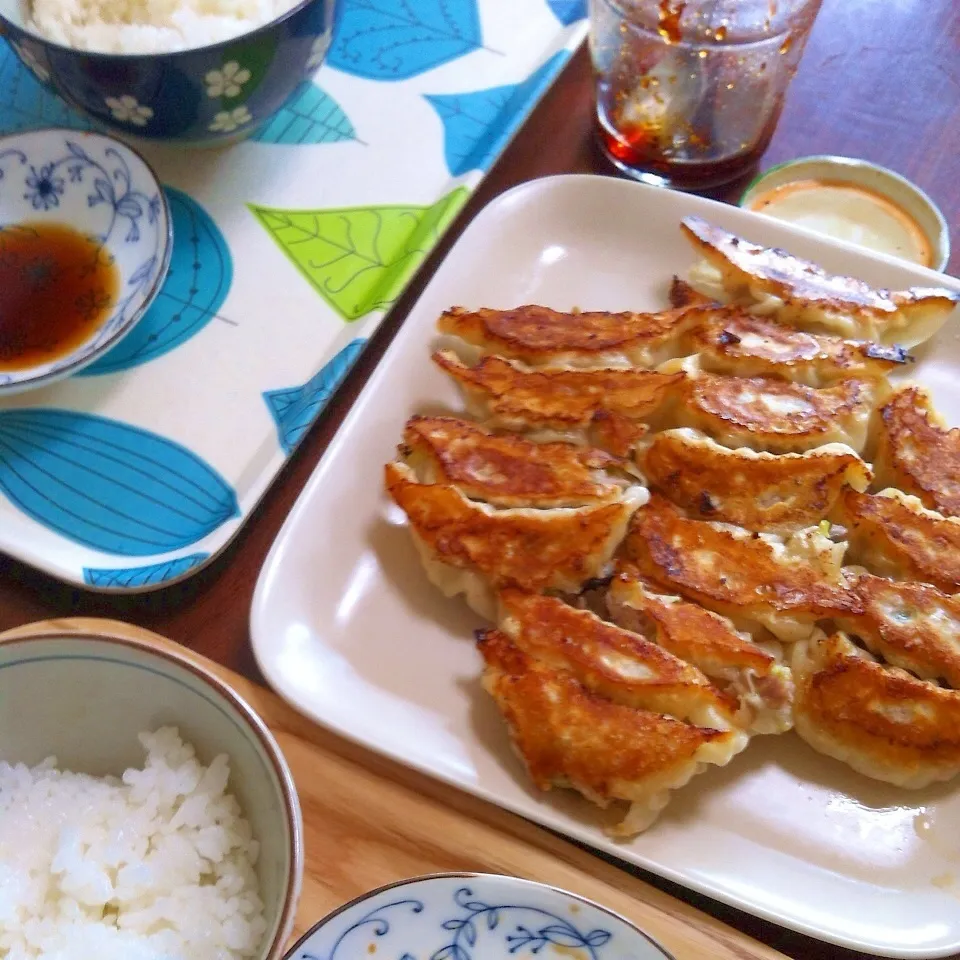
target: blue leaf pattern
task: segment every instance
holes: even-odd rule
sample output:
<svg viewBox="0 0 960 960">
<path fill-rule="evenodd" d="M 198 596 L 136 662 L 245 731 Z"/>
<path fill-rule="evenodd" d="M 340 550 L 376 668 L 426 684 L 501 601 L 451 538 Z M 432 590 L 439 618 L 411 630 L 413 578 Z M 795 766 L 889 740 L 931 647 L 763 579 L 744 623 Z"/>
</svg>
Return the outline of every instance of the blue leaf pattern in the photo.
<svg viewBox="0 0 960 960">
<path fill-rule="evenodd" d="M 446 162 L 451 175 L 458 176 L 472 170 L 485 170 L 497 156 L 569 56 L 565 50 L 550 58 L 521 83 L 459 94 L 427 95 L 426 99 L 435 109 L 444 124 Z"/>
<path fill-rule="evenodd" d="M 233 270 L 231 254 L 222 234 L 214 222 L 198 203 L 181 191 L 166 186 L 165 190 L 172 214 L 174 241 L 169 272 L 159 295 L 139 324 L 116 347 L 95 363 L 79 372 L 78 376 L 94 376 L 126 370 L 162 356 L 193 337 L 214 317 L 226 298 L 232 282 Z"/>
<path fill-rule="evenodd" d="M 481 32 L 476 0 L 340 0 L 334 37 L 326 62 L 337 69 L 367 79 L 387 81 L 408 79 L 471 52 L 482 45 Z"/>
<path fill-rule="evenodd" d="M 110 588 L 120 589 L 137 588 L 156 585 L 180 577 L 204 562 L 210 555 L 206 553 L 196 553 L 167 561 L 138 567 L 120 568 L 84 568 L 83 572 L 84 580 L 87 584 L 105 589 Z"/>
<path fill-rule="evenodd" d="M 287 103 L 260 131 L 253 139 L 260 143 L 291 145 L 321 144 L 355 140 L 356 136 L 352 123 L 337 102 L 316 84 L 306 82 Z"/>
<path fill-rule="evenodd" d="M 0 410 L 0 491 L 25 514 L 68 539 L 100 551 L 127 556 L 141 556 L 171 551 L 191 545 L 240 513 L 235 492 L 219 473 L 193 452 L 168 439 L 124 423 L 86 413 L 46 408 Z"/>
<path fill-rule="evenodd" d="M 57 96 L 47 91 L 21 63 L 7 43 L 0 43 L 0 130 L 7 134 L 45 127 L 56 127 L 83 130 L 93 129 L 92 125 L 72 110 Z"/>
<path fill-rule="evenodd" d="M 280 444 L 286 454 L 290 454 L 351 368 L 365 345 L 365 340 L 357 339 L 348 344 L 315 375 L 311 380 L 299 387 L 268 391 L 263 395 L 277 426 Z"/>
<path fill-rule="evenodd" d="M 548 6 L 554 15 L 561 24 L 568 26 L 581 19 L 585 18 L 587 14 L 587 7 L 586 0 L 546 0 Z"/>
</svg>

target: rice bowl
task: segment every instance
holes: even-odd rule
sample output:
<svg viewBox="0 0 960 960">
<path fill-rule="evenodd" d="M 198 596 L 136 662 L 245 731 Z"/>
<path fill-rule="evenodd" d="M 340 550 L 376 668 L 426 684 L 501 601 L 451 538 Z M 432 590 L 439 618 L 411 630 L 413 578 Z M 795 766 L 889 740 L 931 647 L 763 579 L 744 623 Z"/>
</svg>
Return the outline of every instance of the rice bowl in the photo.
<svg viewBox="0 0 960 960">
<path fill-rule="evenodd" d="M 147 754 L 143 768 L 128 768 L 121 777 L 96 777 L 58 770 L 53 756 L 34 767 L 0 761 L 0 955 L 15 960 L 41 960 L 52 955 L 61 960 L 131 960 L 243 960 L 257 955 L 267 929 L 254 866 L 259 848 L 235 798 L 227 790 L 229 759 L 221 753 L 206 768 L 198 762 L 193 746 L 184 743 L 174 727 L 138 736 Z"/>
<path fill-rule="evenodd" d="M 145 54 L 171 52 L 206 46 L 243 35 L 281 16 L 294 7 L 299 0 L 33 0 L 28 26 L 47 39 L 63 46 L 86 51 L 122 54 Z"/>
</svg>

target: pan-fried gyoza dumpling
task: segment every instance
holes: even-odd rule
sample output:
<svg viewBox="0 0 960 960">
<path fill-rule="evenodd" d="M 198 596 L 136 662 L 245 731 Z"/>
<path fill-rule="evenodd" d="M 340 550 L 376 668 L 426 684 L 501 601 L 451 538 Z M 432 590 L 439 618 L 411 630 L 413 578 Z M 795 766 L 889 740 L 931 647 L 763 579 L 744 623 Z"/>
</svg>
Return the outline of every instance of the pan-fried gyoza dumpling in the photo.
<svg viewBox="0 0 960 960">
<path fill-rule="evenodd" d="M 716 300 L 700 292 L 680 277 L 673 275 L 669 293 L 669 300 L 672 307 L 679 308 L 695 306 L 718 305 Z"/>
<path fill-rule="evenodd" d="M 645 422 L 659 410 L 670 391 L 685 378 L 683 373 L 664 374 L 646 370 L 543 368 L 532 370 L 516 362 L 496 357 L 485 357 L 474 366 L 467 366 L 451 351 L 439 351 L 432 359 L 457 382 L 464 394 L 471 414 L 491 427 L 534 434 L 541 438 L 562 439 L 594 445 L 620 456 L 626 456 L 647 429 Z"/>
<path fill-rule="evenodd" d="M 832 443 L 801 453 L 774 454 L 743 448 L 732 450 L 688 428 L 660 432 L 641 442 L 634 456 L 648 483 L 693 517 L 734 524 L 756 531 L 778 532 L 795 531 L 816 524 L 827 516 L 844 485 L 866 491 L 873 473 L 853 450 L 842 444 Z"/>
<path fill-rule="evenodd" d="M 640 635 L 603 620 L 588 610 L 577 609 L 554 597 L 530 594 L 515 590 L 501 591 L 498 627 L 522 651 L 550 668 L 566 671 L 593 693 L 626 706 L 667 714 L 677 719 L 703 726 L 725 729 L 736 725 L 738 705 L 735 699 L 716 688 L 701 670 Z"/>
<path fill-rule="evenodd" d="M 632 496 L 640 481 L 630 473 L 627 462 L 601 450 L 563 442 L 537 443 L 513 434 L 496 434 L 473 422 L 453 417 L 414 416 L 407 422 L 400 451 L 404 461 L 413 468 L 421 482 L 451 484 L 470 499 L 480 500 L 499 507 L 574 507 L 619 501 Z"/>
<path fill-rule="evenodd" d="M 702 727 L 656 711 L 633 707 L 592 692 L 568 670 L 552 666 L 524 652 L 502 630 L 491 630 L 478 633 L 478 645 L 485 663 L 483 686 L 496 703 L 509 729 L 513 745 L 535 785 L 543 791 L 556 787 L 574 789 L 603 809 L 620 800 L 630 804 L 625 819 L 609 831 L 618 836 L 633 836 L 649 827 L 669 800 L 670 792 L 686 784 L 709 764 L 724 766 L 747 745 L 748 737 L 742 730 Z"/>
<path fill-rule="evenodd" d="M 637 486 L 632 499 L 578 508 L 496 510 L 487 504 L 471 501 L 453 485 L 420 483 L 410 466 L 394 461 L 385 466 L 386 487 L 393 500 L 405 513 L 429 579 L 448 597 L 463 593 L 472 608 L 492 621 L 495 612 L 494 591 L 510 585 L 533 592 L 551 590 L 576 594 L 585 582 L 603 575 L 638 503 L 646 497 L 646 490 Z"/>
<path fill-rule="evenodd" d="M 908 670 L 924 680 L 943 681 L 953 689 L 960 689 L 960 595 L 949 596 L 930 584 L 896 581 L 859 571 L 849 571 L 846 576 L 851 592 L 860 602 L 860 610 L 837 618 L 837 624 L 848 633 L 859 637 L 870 650 L 892 665 Z"/>
<path fill-rule="evenodd" d="M 921 788 L 935 781 L 948 780 L 960 772 L 960 693 L 918 678 L 899 668 L 883 665 L 841 633 L 825 636 L 820 633 L 796 645 L 791 656 L 796 689 L 794 719 L 796 732 L 817 751 L 844 762 L 862 774 L 906 788 Z"/>
<path fill-rule="evenodd" d="M 616 367 L 649 367 L 675 354 L 673 348 L 681 331 L 693 321 L 695 312 L 684 308 L 655 313 L 559 312 L 543 306 L 527 305 L 511 310 L 482 309 L 472 312 L 458 306 L 444 313 L 436 324 L 441 333 L 455 336 L 485 354 L 493 354 L 520 361 L 531 366 L 543 365 L 605 368 Z"/>
<path fill-rule="evenodd" d="M 760 625 L 787 643 L 808 637 L 818 620 L 849 610 L 855 603 L 839 581 L 844 545 L 833 543 L 815 528 L 798 532 L 788 538 L 750 532 L 730 525 L 684 518 L 672 504 L 658 494 L 651 494 L 649 502 L 635 513 L 619 555 L 621 567 L 629 572 L 634 565 L 642 574 L 671 591 L 733 619 L 739 626 Z"/>
<path fill-rule="evenodd" d="M 850 379 L 819 389 L 774 378 L 723 376 L 702 371 L 695 356 L 662 364 L 660 371 L 666 373 L 685 372 L 687 378 L 671 390 L 671 403 L 663 416 L 670 425 L 697 428 L 728 447 L 744 447 L 776 453 L 801 452 L 832 442 L 844 443 L 859 453 L 865 445 L 871 414 L 880 384 L 873 381 Z"/>
<path fill-rule="evenodd" d="M 666 650 L 699 669 L 739 702 L 737 722 L 753 733 L 781 733 L 792 727 L 793 682 L 789 668 L 782 663 L 782 647 L 771 637 L 768 642 L 758 643 L 748 633 L 737 630 L 731 620 L 667 593 L 640 576 L 623 571 L 613 579 L 606 597 L 607 607 L 614 622 L 631 631 L 649 637 Z"/>
<path fill-rule="evenodd" d="M 947 517 L 925 508 L 919 499 L 891 488 L 874 495 L 861 493 L 848 489 L 841 493 L 831 514 L 831 520 L 846 528 L 846 536 L 849 542 L 849 561 L 863 566 L 872 572 L 902 580 L 916 580 L 932 584 L 950 594 L 960 590 L 960 519 Z"/>
<path fill-rule="evenodd" d="M 878 486 L 894 486 L 918 497 L 927 507 L 947 516 L 960 516 L 960 428 L 948 429 L 934 408 L 929 393 L 917 385 L 906 385 L 896 391 L 881 409 L 877 427 L 877 448 L 875 459 Z"/>
<path fill-rule="evenodd" d="M 848 338 L 914 346 L 930 338 L 942 326 L 960 298 L 960 294 L 941 288 L 914 288 L 896 292 L 874 289 L 858 279 L 828 274 L 817 265 L 793 256 L 782 249 L 760 247 L 694 216 L 683 219 L 682 231 L 705 260 L 690 271 L 691 284 L 709 297 L 746 306 L 753 312 L 765 314 L 800 328 L 832 332 Z"/>
<path fill-rule="evenodd" d="M 685 353 L 697 354 L 702 368 L 711 372 L 746 377 L 777 377 L 813 387 L 824 387 L 843 379 L 862 379 L 879 378 L 912 360 L 903 348 L 803 331 L 768 318 L 752 315 L 743 310 L 727 308 L 704 314 L 702 320 L 688 330 L 680 340 Z"/>
</svg>

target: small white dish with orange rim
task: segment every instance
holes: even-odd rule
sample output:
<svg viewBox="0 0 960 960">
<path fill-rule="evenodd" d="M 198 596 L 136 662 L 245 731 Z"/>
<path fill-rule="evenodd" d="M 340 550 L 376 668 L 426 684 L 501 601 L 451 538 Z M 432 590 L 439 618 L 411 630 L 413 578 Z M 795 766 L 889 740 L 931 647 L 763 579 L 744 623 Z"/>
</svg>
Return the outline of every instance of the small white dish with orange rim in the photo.
<svg viewBox="0 0 960 960">
<path fill-rule="evenodd" d="M 950 254 L 949 229 L 943 215 L 929 196 L 901 175 L 865 160 L 836 156 L 813 156 L 783 163 L 760 174 L 746 189 L 739 202 L 741 207 L 923 266 L 942 271 L 946 268 Z"/>
</svg>

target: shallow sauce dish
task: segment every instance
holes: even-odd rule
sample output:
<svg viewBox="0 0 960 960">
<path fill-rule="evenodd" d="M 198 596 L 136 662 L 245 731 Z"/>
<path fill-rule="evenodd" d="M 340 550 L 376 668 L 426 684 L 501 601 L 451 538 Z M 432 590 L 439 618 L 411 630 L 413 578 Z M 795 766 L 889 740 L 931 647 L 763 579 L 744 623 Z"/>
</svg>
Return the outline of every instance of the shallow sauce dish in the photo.
<svg viewBox="0 0 960 960">
<path fill-rule="evenodd" d="M 65 47 L 42 36 L 30 26 L 29 0 L 0 0 L 0 24 L 13 50 L 38 81 L 96 124 L 126 137 L 208 146 L 227 143 L 248 137 L 271 118 L 323 62 L 331 37 L 333 0 L 303 0 L 277 18 L 240 36 L 198 48 L 162 53 L 120 54 L 99 53 Z"/>
<path fill-rule="evenodd" d="M 107 136 L 54 128 L 0 138 L 0 253 L 12 254 L 15 243 L 36 228 L 61 227 L 89 239 L 92 258 L 113 265 L 116 293 L 108 307 L 105 291 L 87 290 L 86 294 L 103 300 L 105 308 L 99 323 L 68 350 L 28 366 L 0 367 L 0 396 L 46 385 L 80 371 L 117 344 L 140 320 L 159 291 L 168 270 L 172 246 L 172 223 L 165 195 L 152 170 L 136 152 Z M 43 268 L 42 254 L 32 260 L 28 254 L 23 263 L 24 274 Z M 56 293 L 57 276 L 43 282 L 53 284 Z"/>
<path fill-rule="evenodd" d="M 572 960 L 673 960 L 672 956 L 624 918 L 574 894 L 541 884 L 512 877 L 465 873 L 418 877 L 381 887 L 339 908 L 315 925 L 290 951 L 285 960 L 352 960 L 359 957 L 378 956 L 440 960 L 504 960 L 535 955 L 568 957 Z"/>
<path fill-rule="evenodd" d="M 175 725 L 184 741 L 196 746 L 199 761 L 205 765 L 222 752 L 228 755 L 231 773 L 227 788 L 237 799 L 260 847 L 257 870 L 268 930 L 258 958 L 279 960 L 292 928 L 303 872 L 302 819 L 294 782 L 281 751 L 261 719 L 243 699 L 187 652 L 180 652 L 173 643 L 154 644 L 113 633 L 110 622 L 90 621 L 90 631 L 32 632 L 30 627 L 0 636 L 0 760 L 33 766 L 54 755 L 59 769 L 101 777 L 143 765 L 143 752 L 137 733 Z"/>
<path fill-rule="evenodd" d="M 393 458 L 406 418 L 416 412 L 463 409 L 456 389 L 430 361 L 438 316 L 452 305 L 506 309 L 525 303 L 608 311 L 664 309 L 672 274 L 685 275 L 695 258 L 679 227 L 682 217 L 696 215 L 763 245 L 777 246 L 880 287 L 943 286 L 960 290 L 958 281 L 739 209 L 693 196 L 598 177 L 560 177 L 527 183 L 500 197 L 477 216 L 445 260 L 361 394 L 284 525 L 259 580 L 251 619 L 254 651 L 268 681 L 299 710 L 356 741 L 645 869 L 792 928 L 877 955 L 912 957 L 950 956 L 960 950 L 960 917 L 956 909 L 960 872 L 960 796 L 951 785 L 909 793 L 868 780 L 814 753 L 793 734 L 758 739 L 726 768 L 707 771 L 675 798 L 652 829 L 627 843 L 604 836 L 602 815 L 577 798 L 536 791 L 513 753 L 500 716 L 479 685 L 480 662 L 472 632 L 483 624 L 459 599 L 445 600 L 426 579 L 401 514 L 382 493 L 383 464 Z M 960 423 L 956 370 L 960 355 L 955 314 L 935 338 L 919 349 L 909 373 L 928 386 L 948 422 Z"/>
</svg>

